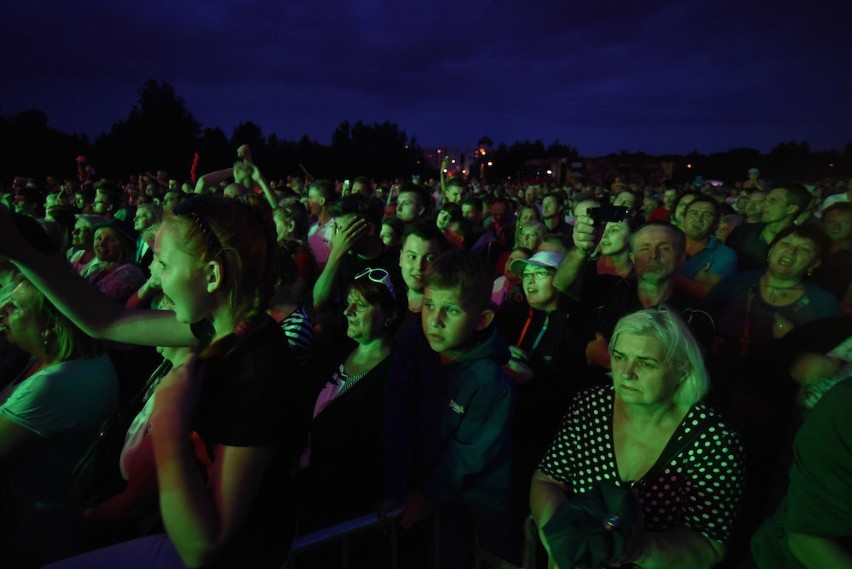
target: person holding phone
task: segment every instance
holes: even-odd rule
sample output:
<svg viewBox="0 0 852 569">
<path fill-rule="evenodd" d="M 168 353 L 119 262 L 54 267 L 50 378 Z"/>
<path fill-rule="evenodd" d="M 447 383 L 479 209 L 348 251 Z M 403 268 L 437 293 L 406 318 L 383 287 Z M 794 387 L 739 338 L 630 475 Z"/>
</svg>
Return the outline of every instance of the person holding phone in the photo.
<svg viewBox="0 0 852 569">
<path fill-rule="evenodd" d="M 715 325 L 704 302 L 684 294 L 675 288 L 674 278 L 680 265 L 685 259 L 686 241 L 683 232 L 667 223 L 653 222 L 640 226 L 631 236 L 629 257 L 633 264 L 633 272 L 625 278 L 611 275 L 600 276 L 596 279 L 585 279 L 585 274 L 594 269 L 588 261 L 599 251 L 600 230 L 591 215 L 578 217 L 573 234 L 575 247 L 562 259 L 553 283 L 556 287 L 575 296 L 586 309 L 585 319 L 589 324 L 586 330 L 588 341 L 586 352 L 588 362 L 602 372 L 610 369 L 608 340 L 617 322 L 622 316 L 643 308 L 664 307 L 676 310 L 688 325 L 698 341 L 709 353 L 715 333 Z M 577 288 L 573 286 L 579 277 L 584 279 Z"/>
</svg>

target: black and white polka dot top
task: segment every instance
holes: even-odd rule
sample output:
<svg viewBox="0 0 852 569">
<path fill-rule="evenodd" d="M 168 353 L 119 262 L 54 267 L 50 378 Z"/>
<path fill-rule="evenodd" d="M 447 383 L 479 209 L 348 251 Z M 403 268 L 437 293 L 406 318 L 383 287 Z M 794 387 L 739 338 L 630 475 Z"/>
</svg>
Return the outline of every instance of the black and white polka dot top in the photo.
<svg viewBox="0 0 852 569">
<path fill-rule="evenodd" d="M 565 415 L 559 432 L 539 466 L 542 472 L 567 485 L 570 493 L 579 494 L 587 492 L 599 481 L 610 480 L 619 485 L 632 485 L 642 506 L 646 530 L 663 531 L 673 527 L 684 526 L 698 531 L 707 538 L 723 542 L 727 540 L 740 503 L 744 482 L 744 457 L 739 435 L 713 410 L 701 402 L 693 405 L 675 432 L 668 445 L 678 445 L 696 429 L 700 433 L 665 465 L 657 465 L 650 471 L 658 473 L 653 480 L 643 479 L 634 483 L 621 480 L 616 467 L 612 430 L 614 392 L 612 387 L 596 387 L 577 394 Z"/>
</svg>

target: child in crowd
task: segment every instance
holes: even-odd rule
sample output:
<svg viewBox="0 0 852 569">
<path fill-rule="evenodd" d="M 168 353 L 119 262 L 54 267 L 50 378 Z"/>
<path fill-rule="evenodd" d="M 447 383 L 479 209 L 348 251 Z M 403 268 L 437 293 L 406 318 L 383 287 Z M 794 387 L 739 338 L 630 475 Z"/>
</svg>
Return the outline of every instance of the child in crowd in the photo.
<svg viewBox="0 0 852 569">
<path fill-rule="evenodd" d="M 438 565 L 443 568 L 469 566 L 470 544 L 475 539 L 485 549 L 508 560 L 514 556 L 511 505 L 511 450 L 508 429 L 515 403 L 513 387 L 501 367 L 508 359 L 508 348 L 491 324 L 495 314 L 489 302 L 493 277 L 485 258 L 468 252 L 451 251 L 438 256 L 426 272 L 421 326 L 414 327 L 401 337 L 391 367 L 385 410 L 384 500 L 379 511 L 380 517 L 397 504 L 404 504 L 400 524 L 404 529 L 427 517 L 439 505 Z"/>
</svg>

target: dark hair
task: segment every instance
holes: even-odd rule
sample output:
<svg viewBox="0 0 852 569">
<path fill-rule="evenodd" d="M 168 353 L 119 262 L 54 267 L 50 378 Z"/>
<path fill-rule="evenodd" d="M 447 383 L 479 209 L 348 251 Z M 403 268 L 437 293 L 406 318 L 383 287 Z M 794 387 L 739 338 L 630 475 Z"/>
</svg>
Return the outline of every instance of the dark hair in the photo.
<svg viewBox="0 0 852 569">
<path fill-rule="evenodd" d="M 573 246 L 573 244 L 571 236 L 562 232 L 548 232 L 543 237 L 539 248 L 543 244 L 556 244 L 565 252 L 569 251 Z"/>
<path fill-rule="evenodd" d="M 462 205 L 468 205 L 473 207 L 476 211 L 480 212 L 480 213 L 484 211 L 483 201 L 480 198 L 473 196 L 465 198 L 462 202 Z"/>
<path fill-rule="evenodd" d="M 687 205 L 684 215 L 686 215 L 692 206 L 697 203 L 707 203 L 713 205 L 713 218 L 709 230 L 709 234 L 714 233 L 718 226 L 721 216 L 721 212 L 719 204 L 715 199 L 705 194 L 699 194 L 698 197 Z"/>
<path fill-rule="evenodd" d="M 314 189 L 318 191 L 326 201 L 326 207 L 330 206 L 337 201 L 338 197 L 336 193 L 334 184 L 328 179 L 319 179 L 311 182 L 309 189 Z"/>
<path fill-rule="evenodd" d="M 822 210 L 821 215 L 823 219 L 827 213 L 831 213 L 836 211 L 843 214 L 852 215 L 852 203 L 848 202 L 835 202 Z"/>
<path fill-rule="evenodd" d="M 462 238 L 462 244 L 464 248 L 469 250 L 473 244 L 473 239 L 475 235 L 473 224 L 469 219 L 462 217 L 458 219 L 451 220 L 450 224 L 455 224 L 457 227 L 457 232 Z"/>
<path fill-rule="evenodd" d="M 770 249 L 776 245 L 780 240 L 790 235 L 795 235 L 801 238 L 810 240 L 814 243 L 817 249 L 817 257 L 820 261 L 824 260 L 826 253 L 830 250 L 831 244 L 830 239 L 823 229 L 818 223 L 812 222 L 808 222 L 801 225 L 791 224 L 783 229 L 775 236 L 770 245 Z"/>
<path fill-rule="evenodd" d="M 58 256 L 60 251 L 57 245 L 50 236 L 44 226 L 34 218 L 27 215 L 12 212 L 12 219 L 18 231 L 26 242 L 42 253 L 49 256 Z"/>
<path fill-rule="evenodd" d="M 434 241 L 438 244 L 439 252 L 443 252 L 449 249 L 450 245 L 444 234 L 438 229 L 434 222 L 427 219 L 420 218 L 415 220 L 410 223 L 406 224 L 401 240 L 403 245 L 409 236 L 414 235 L 425 241 Z"/>
<path fill-rule="evenodd" d="M 521 217 L 522 212 L 527 209 L 532 210 L 535 214 L 535 221 L 541 221 L 541 215 L 537 207 L 533 205 L 529 204 L 520 204 L 517 208 L 515 214 L 516 221 L 516 225 L 518 224 Z"/>
<path fill-rule="evenodd" d="M 295 198 L 287 201 L 283 204 L 278 206 L 276 214 L 294 222 L 295 233 L 298 239 L 306 239 L 310 226 L 310 217 L 305 205 Z"/>
<path fill-rule="evenodd" d="M 330 210 L 331 217 L 339 217 L 352 214 L 363 219 L 374 226 L 377 233 L 380 228 L 384 212 L 384 209 L 380 201 L 369 198 L 359 193 L 357 194 L 350 194 L 341 199 L 333 204 Z"/>
<path fill-rule="evenodd" d="M 560 192 L 549 192 L 542 197 L 541 202 L 543 203 L 545 199 L 551 197 L 555 199 L 560 210 L 564 210 L 565 204 L 565 200 L 564 195 Z"/>
<path fill-rule="evenodd" d="M 400 282 L 394 271 L 385 271 L 394 289 L 393 295 L 384 283 L 375 281 L 367 275 L 354 279 L 346 288 L 345 295 L 352 291 L 357 292 L 371 305 L 377 306 L 393 317 L 392 322 L 387 326 L 389 334 L 394 334 L 401 324 L 407 308 L 407 300 L 404 283 Z"/>
<path fill-rule="evenodd" d="M 773 185 L 772 189 L 782 188 L 786 190 L 786 198 L 788 202 L 798 207 L 797 215 L 806 210 L 812 199 L 812 196 L 805 186 L 800 183 L 788 183 L 777 183 Z"/>
<path fill-rule="evenodd" d="M 93 184 L 94 190 L 100 192 L 103 194 L 109 199 L 112 204 L 117 205 L 122 201 L 124 195 L 123 191 L 118 184 L 108 180 L 103 179 Z"/>
<path fill-rule="evenodd" d="M 702 195 L 700 191 L 696 190 L 692 190 L 682 193 L 684 194 L 679 195 L 675 202 L 671 213 L 672 215 L 672 219 L 674 219 L 674 215 L 678 207 L 683 200 L 688 197 L 692 196 L 696 197 L 696 199 Z"/>
<path fill-rule="evenodd" d="M 458 289 L 463 303 L 473 310 L 483 310 L 489 307 L 491 302 L 491 294 L 494 280 L 493 267 L 484 257 L 478 254 L 459 250 L 450 250 L 436 257 L 424 274 L 424 287 L 443 289 Z"/>
<path fill-rule="evenodd" d="M 395 216 L 391 215 L 383 218 L 381 224 L 390 226 L 393 230 L 399 243 L 401 243 L 403 234 L 405 232 L 406 226 L 405 222 L 404 222 Z"/>
<path fill-rule="evenodd" d="M 635 208 L 641 208 L 642 203 L 644 199 L 644 194 L 631 189 L 623 188 L 618 190 L 614 197 L 618 197 L 618 194 L 626 193 L 631 195 L 634 199 L 636 204 Z"/>
<path fill-rule="evenodd" d="M 450 218 L 452 222 L 462 217 L 461 207 L 460 204 L 453 202 L 443 202 L 439 210 L 440 211 L 446 211 L 450 213 Z"/>
<path fill-rule="evenodd" d="M 424 187 L 420 185 L 411 183 L 404 183 L 397 194 L 401 195 L 403 193 L 411 193 L 416 194 L 419 206 L 424 208 L 424 213 L 421 215 L 427 215 L 433 210 L 431 197 Z"/>
</svg>

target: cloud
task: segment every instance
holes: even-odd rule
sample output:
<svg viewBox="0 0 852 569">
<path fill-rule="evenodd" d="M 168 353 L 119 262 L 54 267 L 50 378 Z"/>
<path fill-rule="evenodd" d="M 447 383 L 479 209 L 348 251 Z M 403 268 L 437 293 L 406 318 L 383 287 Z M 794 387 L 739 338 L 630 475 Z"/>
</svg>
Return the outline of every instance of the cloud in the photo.
<svg viewBox="0 0 852 569">
<path fill-rule="evenodd" d="M 579 3 L 545 0 L 531 4 L 507 0 L 413 3 L 384 0 L 305 2 L 215 0 L 182 2 L 114 2 L 83 0 L 72 5 L 43 2 L 13 3 L 6 7 L 8 24 L 0 41 L 6 84 L 0 88 L 0 114 L 35 107 L 45 110 L 54 126 L 95 135 L 126 115 L 136 99 L 136 90 L 148 77 L 170 82 L 204 126 L 221 126 L 226 130 L 248 119 L 288 139 L 306 134 L 325 141 L 340 120 L 393 120 L 409 133 L 433 144 L 461 144 L 485 134 L 504 141 L 556 138 L 580 146 L 617 150 L 617 141 L 665 138 L 673 144 L 702 144 L 718 148 L 775 144 L 772 136 L 819 137 L 811 147 L 842 144 L 852 120 L 848 103 L 852 94 L 852 35 L 846 30 L 849 10 L 846 3 L 773 5 L 771 9 L 732 0 L 628 3 L 612 1 Z"/>
</svg>

